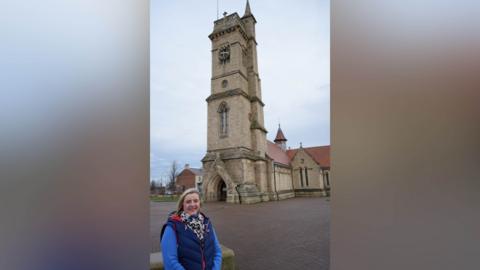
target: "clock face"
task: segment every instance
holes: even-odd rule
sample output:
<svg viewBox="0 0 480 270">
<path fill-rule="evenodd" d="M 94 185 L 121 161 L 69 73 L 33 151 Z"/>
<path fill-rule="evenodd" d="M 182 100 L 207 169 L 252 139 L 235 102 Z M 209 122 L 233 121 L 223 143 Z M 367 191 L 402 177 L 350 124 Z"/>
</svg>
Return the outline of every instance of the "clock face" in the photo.
<svg viewBox="0 0 480 270">
<path fill-rule="evenodd" d="M 228 45 L 221 47 L 219 51 L 219 59 L 222 64 L 226 63 L 230 58 L 230 46 Z"/>
</svg>

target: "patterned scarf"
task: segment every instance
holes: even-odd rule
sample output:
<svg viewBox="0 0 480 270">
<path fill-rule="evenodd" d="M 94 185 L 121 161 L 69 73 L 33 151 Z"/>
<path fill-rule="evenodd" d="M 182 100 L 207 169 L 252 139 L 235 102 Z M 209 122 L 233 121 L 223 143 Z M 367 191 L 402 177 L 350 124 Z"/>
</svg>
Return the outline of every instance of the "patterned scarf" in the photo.
<svg viewBox="0 0 480 270">
<path fill-rule="evenodd" d="M 180 215 L 181 218 L 183 223 L 186 224 L 186 228 L 187 227 L 194 232 L 200 241 L 202 241 L 203 240 L 206 229 L 206 224 L 204 224 L 204 219 L 203 214 L 199 213 L 195 215 L 190 215 L 183 211 Z"/>
</svg>

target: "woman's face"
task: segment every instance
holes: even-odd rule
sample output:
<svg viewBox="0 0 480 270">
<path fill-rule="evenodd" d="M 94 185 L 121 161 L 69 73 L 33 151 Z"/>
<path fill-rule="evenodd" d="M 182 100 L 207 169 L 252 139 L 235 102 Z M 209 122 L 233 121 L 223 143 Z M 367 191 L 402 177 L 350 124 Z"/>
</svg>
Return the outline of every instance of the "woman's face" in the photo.
<svg viewBox="0 0 480 270">
<path fill-rule="evenodd" d="M 186 196 L 183 202 L 183 211 L 190 215 L 195 214 L 197 214 L 200 209 L 200 199 L 198 194 L 196 193 L 191 193 Z"/>
</svg>

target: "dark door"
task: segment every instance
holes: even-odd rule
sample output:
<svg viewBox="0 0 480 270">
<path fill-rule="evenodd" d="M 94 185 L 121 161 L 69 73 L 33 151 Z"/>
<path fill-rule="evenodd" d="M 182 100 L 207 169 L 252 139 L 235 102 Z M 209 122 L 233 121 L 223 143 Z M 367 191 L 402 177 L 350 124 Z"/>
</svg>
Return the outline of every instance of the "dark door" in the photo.
<svg viewBox="0 0 480 270">
<path fill-rule="evenodd" d="M 218 190 L 219 194 L 218 194 L 219 196 L 218 197 L 219 201 L 226 201 L 227 194 L 227 190 L 225 182 L 222 180 L 219 184 L 219 188 Z"/>
</svg>

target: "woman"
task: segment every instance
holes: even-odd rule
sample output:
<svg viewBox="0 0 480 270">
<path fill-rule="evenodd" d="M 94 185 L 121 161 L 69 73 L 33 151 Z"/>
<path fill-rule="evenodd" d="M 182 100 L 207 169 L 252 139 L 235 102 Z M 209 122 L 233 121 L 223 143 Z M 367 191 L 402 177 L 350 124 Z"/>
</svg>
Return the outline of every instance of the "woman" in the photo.
<svg viewBox="0 0 480 270">
<path fill-rule="evenodd" d="M 171 213 L 166 223 L 162 229 L 161 244 L 164 266 L 165 270 L 175 269 L 196 270 L 220 270 L 222 262 L 222 255 L 220 246 L 209 218 L 200 212 L 200 195 L 198 190 L 192 188 L 186 190 L 179 198 L 177 206 L 177 211 Z"/>
</svg>

